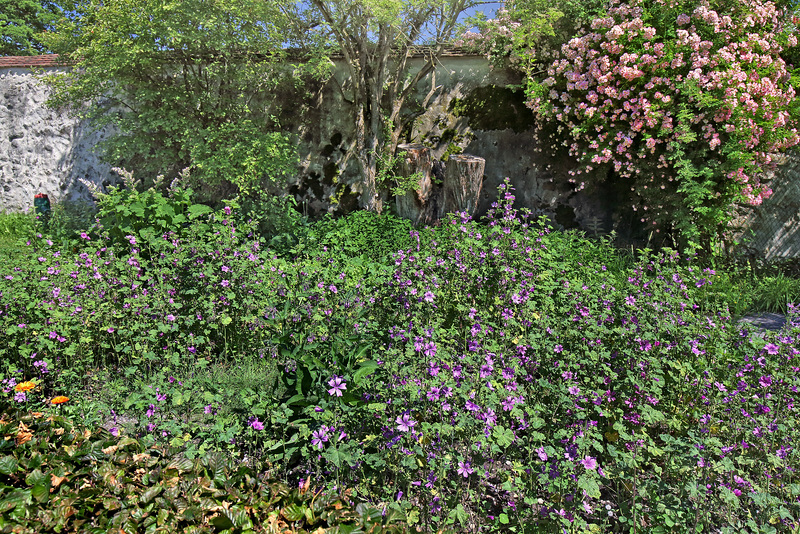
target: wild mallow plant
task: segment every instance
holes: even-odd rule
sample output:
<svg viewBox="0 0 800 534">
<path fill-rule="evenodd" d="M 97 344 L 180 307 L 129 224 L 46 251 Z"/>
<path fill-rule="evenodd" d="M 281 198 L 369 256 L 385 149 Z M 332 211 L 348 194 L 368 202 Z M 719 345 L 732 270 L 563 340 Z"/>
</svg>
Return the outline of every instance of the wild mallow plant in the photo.
<svg viewBox="0 0 800 534">
<path fill-rule="evenodd" d="M 689 257 L 645 251 L 627 268 L 612 267 L 613 252 L 608 244 L 554 231 L 513 208 L 513 193 L 507 183 L 485 224 L 457 216 L 439 228 L 411 232 L 411 245 L 395 253 L 390 262 L 349 261 L 332 246 L 289 261 L 271 254 L 231 209 L 198 216 L 196 232 L 130 235 L 122 247 L 88 234 L 82 251 L 59 252 L 43 238 L 31 243 L 30 254 L 6 266 L 0 278 L 0 359 L 7 367 L 3 387 L 12 403 L 17 385 L 34 380 L 38 396 L 69 395 L 65 410 L 98 390 L 89 376 L 108 369 L 106 386 L 120 392 L 106 399 L 116 415 L 138 421 L 113 427 L 135 439 L 182 446 L 197 457 L 211 450 L 225 450 L 247 462 L 259 456 L 292 485 L 302 480 L 333 493 L 349 488 L 358 498 L 400 513 L 422 530 L 521 532 L 792 532 L 800 528 L 800 486 L 797 449 L 800 328 L 762 336 L 734 323 L 714 285 L 718 273 Z M 215 390 L 204 371 L 217 368 L 220 382 L 252 357 L 271 361 L 281 380 Z"/>
<path fill-rule="evenodd" d="M 506 190 L 487 227 L 457 217 L 418 247 L 396 253 L 394 271 L 379 293 L 385 311 L 372 335 L 387 334 L 368 371 L 343 376 L 329 373 L 329 380 L 290 402 L 301 415 L 294 420 L 304 429 L 306 470 L 325 480 L 404 503 L 412 517 L 428 528 L 455 525 L 458 529 L 537 532 L 627 531 L 676 532 L 745 529 L 758 533 L 797 529 L 800 511 L 795 438 L 799 329 L 763 339 L 732 323 L 725 306 L 702 306 L 717 273 L 668 253 L 642 257 L 637 267 L 621 277 L 594 258 L 593 244 L 581 239 L 573 243 L 511 209 L 512 193 Z"/>
</svg>

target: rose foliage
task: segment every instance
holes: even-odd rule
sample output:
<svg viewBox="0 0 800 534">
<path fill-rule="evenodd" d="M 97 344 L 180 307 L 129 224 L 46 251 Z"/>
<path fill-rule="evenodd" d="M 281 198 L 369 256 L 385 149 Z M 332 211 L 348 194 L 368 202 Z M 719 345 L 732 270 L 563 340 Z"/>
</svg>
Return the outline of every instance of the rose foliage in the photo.
<svg viewBox="0 0 800 534">
<path fill-rule="evenodd" d="M 794 26 L 786 24 L 785 10 L 762 0 L 719 2 L 659 0 L 649 3 L 634 0 L 629 3 L 613 3 L 605 16 L 595 18 L 562 47 L 561 56 L 543 69 L 542 62 L 548 58 L 536 47 L 526 46 L 525 19 L 515 25 L 498 17 L 498 23 L 519 38 L 508 48 L 528 73 L 529 106 L 543 123 L 555 123 L 556 129 L 543 140 L 551 149 L 566 144 L 579 163 L 572 178 L 578 189 L 620 178 L 630 186 L 630 206 L 651 229 L 679 234 L 690 243 L 723 234 L 737 203 L 759 204 L 772 193 L 763 173 L 774 170 L 780 159 L 776 155 L 797 144 L 797 108 L 794 102 L 797 80 L 782 57 L 797 44 Z"/>
</svg>

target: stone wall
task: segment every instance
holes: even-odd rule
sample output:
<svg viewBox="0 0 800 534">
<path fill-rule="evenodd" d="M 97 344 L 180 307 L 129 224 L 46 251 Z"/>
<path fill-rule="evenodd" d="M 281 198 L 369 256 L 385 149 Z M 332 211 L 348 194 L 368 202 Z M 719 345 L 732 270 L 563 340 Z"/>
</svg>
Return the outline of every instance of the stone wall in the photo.
<svg viewBox="0 0 800 534">
<path fill-rule="evenodd" d="M 479 213 L 488 210 L 499 184 L 507 177 L 512 179 L 522 204 L 554 213 L 561 203 L 570 214 L 562 220 L 571 227 L 598 212 L 592 203 L 570 194 L 564 173 L 539 172 L 534 164 L 536 151 L 531 113 L 525 108 L 522 92 L 504 89 L 508 83 L 520 82 L 511 73 L 493 69 L 483 57 L 455 54 L 444 57 L 435 74 L 421 83 L 415 97 L 426 112 L 416 119 L 409 142 L 420 142 L 430 147 L 436 159 L 455 153 L 472 154 L 486 159 L 485 179 Z M 39 70 L 13 66 L 13 58 L 0 58 L 0 198 L 0 210 L 15 211 L 31 209 L 35 193 L 45 193 L 55 202 L 66 199 L 88 198 L 88 191 L 79 179 L 101 184 L 115 183 L 116 176 L 92 149 L 108 133 L 95 131 L 67 111 L 55 111 L 46 107 L 47 87 L 41 83 L 41 74 L 53 71 L 46 58 L 38 62 Z M 315 98 L 302 104 L 297 111 L 303 120 L 294 125 L 302 165 L 290 190 L 309 214 L 354 209 L 360 192 L 357 166 L 354 158 L 347 158 L 347 151 L 354 134 L 353 122 L 340 94 L 328 85 Z M 337 69 L 337 76 L 343 76 L 343 69 Z"/>
<path fill-rule="evenodd" d="M 484 183 L 478 214 L 485 213 L 494 200 L 498 186 L 507 176 L 515 187 L 518 204 L 548 215 L 557 226 L 600 233 L 612 230 L 625 234 L 625 223 L 611 217 L 618 200 L 612 191 L 598 189 L 575 192 L 568 179 L 569 158 L 546 162 L 539 154 L 532 114 L 524 105 L 523 93 L 506 87 L 520 82 L 513 73 L 493 69 L 483 57 L 454 54 L 443 57 L 434 75 L 420 83 L 413 103 L 425 111 L 416 119 L 407 142 L 429 145 L 435 159 L 445 160 L 448 154 L 465 153 L 486 159 Z M 0 211 L 18 211 L 31 209 L 35 193 L 46 193 L 55 202 L 66 199 L 88 198 L 88 191 L 79 178 L 101 185 L 117 180 L 109 165 L 102 162 L 92 148 L 108 133 L 95 131 L 65 111 L 52 111 L 45 106 L 47 88 L 40 83 L 40 73 L 52 70 L 43 55 L 37 70 L 13 65 L 13 57 L 0 59 Z M 309 215 L 355 209 L 361 188 L 355 159 L 346 157 L 355 132 L 350 113 L 340 94 L 330 85 L 320 89 L 313 98 L 296 106 L 297 121 L 294 125 L 302 166 L 289 189 Z M 796 157 L 773 178 L 774 196 L 757 209 L 745 210 L 737 223 L 742 227 L 737 238 L 755 253 L 775 257 L 799 256 L 800 250 L 800 166 Z M 343 76 L 343 69 L 336 69 L 337 76 Z"/>
<path fill-rule="evenodd" d="M 758 207 L 744 206 L 740 208 L 740 214 L 734 225 L 740 228 L 736 234 L 736 241 L 742 249 L 754 255 L 771 260 L 800 257 L 800 155 L 795 152 L 785 157 L 783 164 L 773 176 L 770 185 L 774 193 Z"/>
<path fill-rule="evenodd" d="M 101 162 L 92 149 L 102 138 L 104 134 L 92 131 L 78 119 L 63 111 L 54 111 L 46 107 L 47 89 L 41 84 L 39 75 L 26 68 L 0 68 L 0 169 L 0 211 L 25 211 L 32 208 L 34 194 L 45 193 L 54 201 L 69 199 L 87 198 L 88 192 L 77 178 L 84 178 L 101 184 L 112 176 L 109 166 Z"/>
<path fill-rule="evenodd" d="M 434 159 L 445 160 L 449 154 L 460 153 L 475 155 L 486 159 L 485 177 L 481 202 L 477 213 L 483 213 L 490 207 L 500 183 L 508 176 L 517 187 L 519 197 L 526 206 L 553 207 L 559 202 L 565 202 L 568 188 L 555 186 L 555 182 L 566 184 L 566 179 L 551 181 L 552 175 L 539 173 L 534 165 L 537 147 L 533 133 L 533 115 L 525 106 L 523 92 L 505 89 L 507 84 L 521 82 L 512 73 L 493 69 L 483 56 L 451 55 L 444 57 L 433 75 L 420 83 L 410 107 L 418 106 L 426 111 L 415 120 L 410 136 L 401 141 L 407 143 L 421 143 L 431 148 Z M 354 125 L 349 110 L 340 93 L 329 86 L 320 95 L 319 100 L 303 109 L 305 124 L 298 127 L 302 167 L 292 191 L 302 198 L 311 213 L 335 210 L 329 200 L 336 197 L 347 211 L 353 207 L 360 192 L 358 169 L 354 158 L 347 159 L 347 149 L 354 136 Z M 412 69 L 421 60 L 411 59 Z M 337 70 L 336 76 L 344 76 L 343 70 Z"/>
</svg>

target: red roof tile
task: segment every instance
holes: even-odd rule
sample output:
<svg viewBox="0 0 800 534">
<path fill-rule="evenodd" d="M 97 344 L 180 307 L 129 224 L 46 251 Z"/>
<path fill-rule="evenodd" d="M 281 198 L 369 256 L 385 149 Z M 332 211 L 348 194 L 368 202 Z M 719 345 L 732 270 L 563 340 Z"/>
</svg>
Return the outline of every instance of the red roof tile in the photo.
<svg viewBox="0 0 800 534">
<path fill-rule="evenodd" d="M 60 62 L 57 54 L 44 54 L 46 55 L 24 56 L 0 56 L 0 69 L 9 68 L 40 68 L 64 66 L 64 63 Z M 442 56 L 470 56 L 477 55 L 476 53 L 456 47 L 448 47 L 443 52 Z M 423 57 L 426 47 L 422 46 L 414 46 L 410 48 L 409 52 L 412 57 Z"/>
<path fill-rule="evenodd" d="M 58 63 L 58 54 L 46 54 L 48 55 L 25 56 L 6 56 L 0 57 L 0 68 L 24 68 L 41 67 L 39 68 L 61 66 L 62 64 Z"/>
</svg>

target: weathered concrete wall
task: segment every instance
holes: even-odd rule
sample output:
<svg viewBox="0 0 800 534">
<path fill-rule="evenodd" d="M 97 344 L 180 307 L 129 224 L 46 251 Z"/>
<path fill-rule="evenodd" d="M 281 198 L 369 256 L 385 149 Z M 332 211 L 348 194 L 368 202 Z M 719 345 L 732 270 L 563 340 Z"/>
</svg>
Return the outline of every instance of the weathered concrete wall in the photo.
<svg viewBox="0 0 800 534">
<path fill-rule="evenodd" d="M 449 154 L 460 153 L 476 155 L 486 160 L 485 178 L 478 213 L 485 213 L 493 201 L 499 184 L 508 176 L 516 188 L 518 203 L 551 215 L 555 221 L 566 227 L 591 226 L 592 221 L 602 220 L 600 227 L 610 230 L 609 216 L 610 207 L 596 196 L 571 192 L 565 170 L 554 164 L 548 170 L 539 170 L 537 152 L 532 114 L 524 105 L 524 94 L 504 88 L 510 83 L 519 83 L 512 73 L 495 69 L 481 56 L 449 56 L 444 58 L 434 74 L 421 82 L 410 106 L 417 106 L 425 113 L 416 118 L 408 142 L 422 143 L 431 148 L 434 158 L 445 161 Z M 40 75 L 28 68 L 0 68 L 0 210 L 23 211 L 31 208 L 34 194 L 46 193 L 53 202 L 68 199 L 89 198 L 89 193 L 81 179 L 100 185 L 115 182 L 116 176 L 93 149 L 108 133 L 97 132 L 68 112 L 51 110 L 45 106 L 48 88 L 40 82 Z M 310 214 L 355 209 L 361 191 L 357 163 L 347 152 L 355 134 L 350 112 L 340 93 L 330 83 L 311 101 L 299 103 L 295 115 L 304 117 L 294 127 L 298 137 L 301 166 L 290 190 Z M 412 68 L 421 59 L 411 59 Z M 343 69 L 337 69 L 337 76 L 343 76 Z"/>
<path fill-rule="evenodd" d="M 34 194 L 45 193 L 54 201 L 88 197 L 88 191 L 77 179 L 84 178 L 100 184 L 112 175 L 109 166 L 101 162 L 92 149 L 103 137 L 102 133 L 95 132 L 66 112 L 52 111 L 45 106 L 48 90 L 30 69 L 10 68 L 0 70 L 0 167 L 0 211 L 25 211 L 32 208 Z"/>
<path fill-rule="evenodd" d="M 757 256 L 771 260 L 800 257 L 800 155 L 793 153 L 784 157 L 785 163 L 772 176 L 771 187 L 774 193 L 758 207 L 741 207 L 739 219 L 734 223 L 740 228 L 736 235 L 736 241 L 745 250 Z"/>
<path fill-rule="evenodd" d="M 608 220 L 607 229 L 611 229 L 607 206 L 585 192 L 575 193 L 569 185 L 567 170 L 558 165 L 535 165 L 543 160 L 538 154 L 532 113 L 524 105 L 524 92 L 506 89 L 506 85 L 521 83 L 514 73 L 493 69 L 482 56 L 449 56 L 443 58 L 435 73 L 420 83 L 409 107 L 425 110 L 414 122 L 410 136 L 401 142 L 424 144 L 431 148 L 434 159 L 445 161 L 449 154 L 460 153 L 475 155 L 486 159 L 485 179 L 478 214 L 486 213 L 495 198 L 498 187 L 507 176 L 515 186 L 518 203 L 554 215 L 558 212 L 565 215 L 557 221 L 565 226 L 576 227 L 593 219 Z M 361 191 L 356 163 L 353 158 L 347 159 L 347 150 L 355 135 L 350 111 L 341 94 L 330 86 L 323 91 L 315 104 L 303 109 L 307 124 L 300 129 L 302 166 L 301 172 L 292 190 L 313 214 L 336 209 L 329 200 L 336 197 L 346 211 L 353 208 Z M 420 61 L 411 59 L 412 68 Z"/>
</svg>

